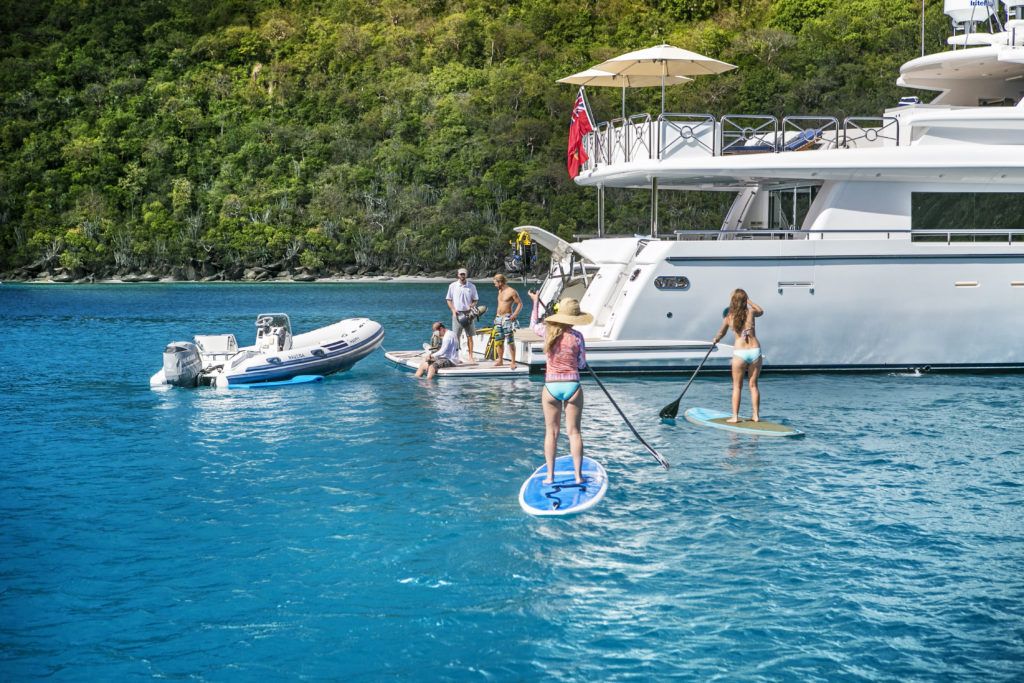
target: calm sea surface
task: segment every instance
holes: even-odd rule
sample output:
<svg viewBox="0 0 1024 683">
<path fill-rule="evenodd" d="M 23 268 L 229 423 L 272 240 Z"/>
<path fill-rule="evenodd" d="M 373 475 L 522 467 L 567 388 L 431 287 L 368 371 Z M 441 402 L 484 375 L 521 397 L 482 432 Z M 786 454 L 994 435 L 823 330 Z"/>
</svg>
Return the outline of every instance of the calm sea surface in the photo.
<svg viewBox="0 0 1024 683">
<path fill-rule="evenodd" d="M 521 513 L 516 497 L 521 483 L 541 461 L 542 425 L 538 379 L 418 381 L 385 363 L 382 350 L 321 384 L 272 390 L 149 390 L 165 343 L 201 333 L 231 333 L 251 344 L 257 312 L 287 311 L 297 333 L 359 314 L 384 324 L 386 349 L 417 348 L 429 335 L 429 321 L 445 318 L 444 284 L 0 285 L 3 354 L 0 368 L 0 678 L 6 680 L 267 679 L 556 680 L 1021 680 L 1024 670 L 1024 377 L 1018 375 L 771 375 L 762 377 L 763 416 L 804 428 L 806 439 L 759 439 L 657 420 L 658 411 L 677 396 L 687 378 L 607 378 L 606 385 L 642 435 L 673 464 L 665 473 L 639 445 L 592 381 L 586 381 L 586 450 L 608 469 L 612 488 L 595 511 L 569 520 L 535 519 Z M 728 407 L 729 379 L 699 376 L 682 406 Z M 770 312 L 758 329 L 771 355 Z M 494 289 L 481 283 L 482 302 L 494 307 Z"/>
</svg>

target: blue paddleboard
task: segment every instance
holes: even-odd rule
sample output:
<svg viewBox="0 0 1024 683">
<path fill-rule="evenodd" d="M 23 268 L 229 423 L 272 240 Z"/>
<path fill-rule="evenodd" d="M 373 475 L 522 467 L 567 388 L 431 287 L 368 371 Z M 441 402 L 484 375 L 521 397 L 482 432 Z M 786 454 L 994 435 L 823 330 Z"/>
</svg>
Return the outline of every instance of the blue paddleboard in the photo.
<svg viewBox="0 0 1024 683">
<path fill-rule="evenodd" d="M 571 455 L 556 458 L 555 463 L 554 480 L 552 484 L 543 484 L 548 472 L 546 464 L 538 468 L 522 485 L 519 496 L 520 505 L 526 513 L 537 516 L 552 516 L 577 514 L 595 506 L 604 496 L 608 487 L 608 477 L 603 466 L 591 458 L 584 456 L 582 465 L 583 483 L 576 485 Z"/>
<path fill-rule="evenodd" d="M 729 423 L 725 421 L 733 415 L 728 412 L 697 407 L 686 410 L 685 415 L 686 419 L 692 423 L 704 426 L 748 434 L 776 437 L 803 436 L 804 432 L 791 427 L 771 422 L 763 421 L 754 422 L 747 418 L 739 418 L 739 423 Z"/>
<path fill-rule="evenodd" d="M 325 378 L 320 375 L 298 375 L 286 380 L 282 380 L 233 384 L 229 384 L 229 389 L 248 388 L 275 387 L 322 382 Z"/>
</svg>

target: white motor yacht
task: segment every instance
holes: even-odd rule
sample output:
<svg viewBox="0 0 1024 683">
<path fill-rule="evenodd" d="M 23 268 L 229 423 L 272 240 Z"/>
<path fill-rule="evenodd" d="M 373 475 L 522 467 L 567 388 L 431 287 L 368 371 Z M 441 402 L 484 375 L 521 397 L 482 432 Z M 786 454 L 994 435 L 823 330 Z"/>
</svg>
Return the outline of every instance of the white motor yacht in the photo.
<svg viewBox="0 0 1024 683">
<path fill-rule="evenodd" d="M 583 139 L 589 157 L 575 181 L 598 192 L 598 233 L 568 241 L 533 226 L 519 227 L 552 253 L 550 271 L 539 292 L 545 303 L 573 295 L 596 320 L 581 330 L 587 340 L 588 358 L 596 369 L 617 372 L 691 372 L 706 355 L 733 290 L 741 287 L 766 313 L 757 321 L 767 369 L 795 371 L 917 369 L 948 370 L 1024 370 L 1024 189 L 1024 0 L 1003 0 L 1003 14 L 992 0 L 945 2 L 956 27 L 947 51 L 913 59 L 902 66 L 897 84 L 939 93 L 928 104 L 908 96 L 876 117 L 792 117 L 681 114 L 639 115 L 600 124 Z M 724 191 L 736 195 L 720 226 L 710 230 L 658 222 L 658 194 L 696 191 Z M 633 188 L 651 193 L 651 231 L 645 235 L 606 235 L 602 224 L 605 188 Z M 524 326 L 517 338 L 519 361 L 543 366 L 540 343 Z M 723 343 L 711 352 L 705 368 L 728 369 L 732 347 Z"/>
</svg>

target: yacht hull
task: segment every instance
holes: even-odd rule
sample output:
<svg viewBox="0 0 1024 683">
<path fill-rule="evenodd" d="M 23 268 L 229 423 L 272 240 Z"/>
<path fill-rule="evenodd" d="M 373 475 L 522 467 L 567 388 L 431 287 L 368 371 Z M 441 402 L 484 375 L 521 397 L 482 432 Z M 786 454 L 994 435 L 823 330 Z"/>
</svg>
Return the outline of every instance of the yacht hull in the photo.
<svg viewBox="0 0 1024 683">
<path fill-rule="evenodd" d="M 622 238 L 585 240 L 577 245 L 588 256 L 593 273 L 584 281 L 549 276 L 541 291 L 542 301 L 557 300 L 566 292 L 581 299 L 582 309 L 595 315 L 595 323 L 580 329 L 587 340 L 588 361 L 599 371 L 629 373 L 686 373 L 696 368 L 719 329 L 732 291 L 741 287 L 766 312 L 756 323 L 766 370 L 803 371 L 876 371 L 880 370 L 1007 371 L 1024 370 L 1024 345 L 1007 343 L 1024 335 L 1024 280 L 1024 241 L 993 243 L 940 243 L 905 240 L 831 239 L 717 241 L 633 240 L 632 249 L 623 249 Z M 708 359 L 704 372 L 730 372 L 732 348 L 721 343 Z M 532 365 L 544 363 L 540 343 L 522 336 L 519 357 Z"/>
</svg>

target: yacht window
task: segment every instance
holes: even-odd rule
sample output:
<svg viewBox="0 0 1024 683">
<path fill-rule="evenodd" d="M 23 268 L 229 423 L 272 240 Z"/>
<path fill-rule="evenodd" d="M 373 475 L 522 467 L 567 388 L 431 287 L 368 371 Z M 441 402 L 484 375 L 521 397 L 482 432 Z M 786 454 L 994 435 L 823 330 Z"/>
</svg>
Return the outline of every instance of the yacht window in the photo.
<svg viewBox="0 0 1024 683">
<path fill-rule="evenodd" d="M 656 289 L 683 290 L 688 290 L 690 285 L 688 278 L 684 276 L 663 276 L 655 278 L 654 282 Z"/>
<path fill-rule="evenodd" d="M 810 206 L 818 192 L 818 186 L 803 186 L 779 189 L 774 189 L 769 192 L 769 230 L 798 230 L 803 223 Z"/>
<path fill-rule="evenodd" d="M 1007 234 L 964 234 L 973 231 L 1018 231 L 1011 236 L 1014 241 L 1024 241 L 1024 193 L 944 193 L 913 192 L 911 196 L 911 228 L 915 231 L 957 231 L 958 235 L 949 235 L 949 240 L 970 241 L 1007 241 Z M 932 235 L 920 234 L 913 237 L 918 241 L 947 241 L 947 235 Z"/>
</svg>

